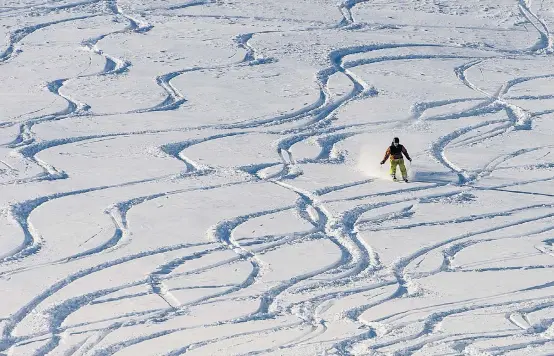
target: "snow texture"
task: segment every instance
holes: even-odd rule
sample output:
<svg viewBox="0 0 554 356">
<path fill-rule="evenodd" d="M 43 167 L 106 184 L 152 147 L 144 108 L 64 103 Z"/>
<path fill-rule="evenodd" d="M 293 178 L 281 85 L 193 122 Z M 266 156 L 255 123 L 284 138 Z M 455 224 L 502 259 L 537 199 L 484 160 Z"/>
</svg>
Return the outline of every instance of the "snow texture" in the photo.
<svg viewBox="0 0 554 356">
<path fill-rule="evenodd" d="M 377 355 L 554 355 L 554 124 L 554 0 L 376 0 L 235 0 L 5 0 L 0 9 L 4 42 L 0 47 L 0 276 L 0 355 Z M 390 181 L 389 164 L 379 164 L 395 135 L 414 159 L 408 165 L 409 183 Z"/>
</svg>

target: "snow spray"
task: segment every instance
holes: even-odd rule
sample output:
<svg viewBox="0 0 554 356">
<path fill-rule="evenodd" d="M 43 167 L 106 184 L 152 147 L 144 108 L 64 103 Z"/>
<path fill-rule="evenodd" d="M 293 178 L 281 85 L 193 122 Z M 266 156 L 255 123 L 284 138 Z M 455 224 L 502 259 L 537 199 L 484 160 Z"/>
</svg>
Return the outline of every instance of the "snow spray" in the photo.
<svg viewBox="0 0 554 356">
<path fill-rule="evenodd" d="M 357 168 L 360 172 L 369 177 L 389 180 L 391 179 L 390 172 L 390 163 L 388 158 L 384 165 L 379 165 L 385 155 L 386 147 L 377 148 L 373 145 L 363 145 L 358 156 Z M 413 180 L 415 176 L 415 171 L 410 163 L 407 159 L 403 159 L 407 170 L 409 180 Z M 402 176 L 399 168 L 397 168 L 396 175 L 400 180 Z"/>
</svg>

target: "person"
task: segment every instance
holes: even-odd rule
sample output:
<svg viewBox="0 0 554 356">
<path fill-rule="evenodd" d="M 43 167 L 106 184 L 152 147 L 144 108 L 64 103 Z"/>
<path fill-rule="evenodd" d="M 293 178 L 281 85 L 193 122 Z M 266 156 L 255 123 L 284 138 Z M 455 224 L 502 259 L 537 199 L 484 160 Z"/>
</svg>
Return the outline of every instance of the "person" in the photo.
<svg viewBox="0 0 554 356">
<path fill-rule="evenodd" d="M 399 167 L 404 181 L 408 182 L 406 168 L 404 164 L 403 155 L 411 162 L 412 160 L 407 151 L 405 147 L 399 143 L 399 137 L 394 137 L 392 144 L 388 148 L 383 159 L 380 163 L 382 166 L 390 155 L 390 174 L 393 179 L 396 180 L 396 175 L 397 167 Z"/>
</svg>

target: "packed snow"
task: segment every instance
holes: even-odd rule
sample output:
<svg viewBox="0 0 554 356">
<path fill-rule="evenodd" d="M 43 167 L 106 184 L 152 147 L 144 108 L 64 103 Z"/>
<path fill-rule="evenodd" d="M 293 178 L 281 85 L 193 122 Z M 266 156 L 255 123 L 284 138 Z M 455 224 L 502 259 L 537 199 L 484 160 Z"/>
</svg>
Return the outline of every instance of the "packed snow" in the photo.
<svg viewBox="0 0 554 356">
<path fill-rule="evenodd" d="M 0 49 L 1 96 L 0 117 L 0 355 L 395 355 L 554 355 L 554 33 L 554 0 L 249 0 L 5 0 L 0 9 L 1 34 L 7 38 Z M 379 165 L 394 136 L 400 138 L 414 161 L 407 163 L 409 183 L 391 181 L 388 163 Z"/>
</svg>

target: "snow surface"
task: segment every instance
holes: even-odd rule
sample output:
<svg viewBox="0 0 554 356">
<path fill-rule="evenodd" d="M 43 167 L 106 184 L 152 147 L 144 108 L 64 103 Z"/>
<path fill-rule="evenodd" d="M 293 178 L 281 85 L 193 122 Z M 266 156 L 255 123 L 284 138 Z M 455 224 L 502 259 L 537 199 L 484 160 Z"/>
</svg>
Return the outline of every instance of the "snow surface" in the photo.
<svg viewBox="0 0 554 356">
<path fill-rule="evenodd" d="M 554 0 L 277 0 L 20 0 L 5 0 L 0 9 L 1 33 L 7 39 L 0 49 L 1 96 L 0 144 L 0 355 L 554 355 L 554 59 Z M 409 168 L 411 183 L 390 181 L 380 161 L 393 136 L 399 136 L 414 159 Z"/>
</svg>

